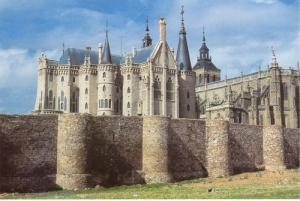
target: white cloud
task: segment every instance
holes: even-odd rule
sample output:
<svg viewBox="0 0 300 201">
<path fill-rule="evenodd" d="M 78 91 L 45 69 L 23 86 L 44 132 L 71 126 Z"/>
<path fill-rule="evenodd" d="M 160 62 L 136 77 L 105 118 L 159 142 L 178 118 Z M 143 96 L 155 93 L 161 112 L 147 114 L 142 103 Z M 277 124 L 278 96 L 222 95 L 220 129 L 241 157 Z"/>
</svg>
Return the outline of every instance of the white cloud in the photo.
<svg viewBox="0 0 300 201">
<path fill-rule="evenodd" d="M 253 0 L 253 2 L 258 3 L 267 4 L 271 4 L 275 3 L 275 0 Z"/>
</svg>

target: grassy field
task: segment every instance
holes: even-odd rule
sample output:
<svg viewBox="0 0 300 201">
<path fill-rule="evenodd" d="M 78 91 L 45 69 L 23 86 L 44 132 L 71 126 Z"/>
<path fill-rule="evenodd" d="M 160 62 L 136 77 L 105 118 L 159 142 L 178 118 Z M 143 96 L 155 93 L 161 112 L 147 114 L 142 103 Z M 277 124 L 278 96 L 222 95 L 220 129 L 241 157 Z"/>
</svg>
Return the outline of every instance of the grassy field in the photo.
<svg viewBox="0 0 300 201">
<path fill-rule="evenodd" d="M 228 177 L 212 179 L 210 178 L 204 178 L 168 184 L 159 184 L 141 185 L 123 186 L 108 188 L 97 188 L 74 191 L 57 191 L 42 193 L 35 193 L 21 194 L 17 193 L 11 194 L 0 194 L 0 198 L 8 199 L 12 198 L 15 199 L 45 199 L 50 198 L 55 199 L 64 198 L 81 199 L 79 198 L 90 199 L 96 198 L 98 199 L 111 198 L 109 199 L 118 198 L 136 199 L 147 198 L 179 198 L 183 199 L 192 198 L 244 198 L 300 198 L 300 169 L 295 170 L 290 170 L 274 172 L 263 172 L 245 173 Z"/>
</svg>

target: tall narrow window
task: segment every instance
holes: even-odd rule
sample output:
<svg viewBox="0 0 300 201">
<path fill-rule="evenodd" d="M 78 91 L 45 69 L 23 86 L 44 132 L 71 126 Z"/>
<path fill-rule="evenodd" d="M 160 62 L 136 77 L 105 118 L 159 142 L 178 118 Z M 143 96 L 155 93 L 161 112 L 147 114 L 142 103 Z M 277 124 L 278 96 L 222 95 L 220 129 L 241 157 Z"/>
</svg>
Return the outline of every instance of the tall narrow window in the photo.
<svg viewBox="0 0 300 201">
<path fill-rule="evenodd" d="M 64 82 L 64 77 L 62 76 L 61 78 L 61 82 Z"/>
<path fill-rule="evenodd" d="M 51 89 L 49 92 L 49 101 L 52 101 L 53 97 L 53 93 Z"/>
<path fill-rule="evenodd" d="M 130 102 L 127 103 L 127 108 L 130 108 Z"/>
<path fill-rule="evenodd" d="M 76 80 L 75 76 L 74 78 L 73 76 L 73 82 L 77 81 Z"/>
<path fill-rule="evenodd" d="M 130 74 L 127 75 L 127 80 L 130 80 L 131 76 L 130 78 Z"/>
<path fill-rule="evenodd" d="M 50 75 L 49 79 L 51 83 L 53 80 L 53 72 L 51 72 Z"/>
<path fill-rule="evenodd" d="M 108 99 L 105 99 L 105 108 L 108 108 Z"/>
<path fill-rule="evenodd" d="M 187 93 L 187 98 L 189 98 L 190 97 L 189 90 Z"/>
<path fill-rule="evenodd" d="M 101 103 L 100 107 L 103 108 L 104 108 L 104 99 L 101 99 Z"/>
<path fill-rule="evenodd" d="M 127 88 L 127 93 L 131 93 L 130 87 Z"/>
<path fill-rule="evenodd" d="M 85 103 L 85 109 L 88 109 L 88 103 Z"/>
<path fill-rule="evenodd" d="M 106 90 L 106 86 L 104 84 L 103 88 L 103 92 L 107 91 Z"/>
<path fill-rule="evenodd" d="M 106 78 L 106 74 L 107 73 L 103 72 L 103 78 Z"/>
<path fill-rule="evenodd" d="M 88 75 L 86 75 L 85 80 L 86 81 L 88 81 Z"/>
<path fill-rule="evenodd" d="M 111 108 L 111 99 L 109 99 L 109 108 Z"/>
<path fill-rule="evenodd" d="M 85 94 L 88 94 L 88 88 L 85 89 Z"/>
</svg>

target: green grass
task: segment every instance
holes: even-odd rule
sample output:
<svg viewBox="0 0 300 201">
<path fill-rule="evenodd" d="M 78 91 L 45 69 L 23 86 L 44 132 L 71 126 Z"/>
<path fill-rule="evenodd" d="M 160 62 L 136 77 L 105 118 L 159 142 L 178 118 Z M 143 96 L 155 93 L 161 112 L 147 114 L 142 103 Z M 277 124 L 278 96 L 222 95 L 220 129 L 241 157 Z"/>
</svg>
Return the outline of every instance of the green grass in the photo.
<svg viewBox="0 0 300 201">
<path fill-rule="evenodd" d="M 54 199 L 61 199 L 65 198 L 76 199 L 91 199 L 95 198 L 99 199 L 103 199 L 107 198 L 111 199 L 118 198 L 136 199 L 147 198 L 176 198 L 180 199 L 197 198 L 233 198 L 286 198 L 300 198 L 300 170 L 286 170 L 283 175 L 282 172 L 269 172 L 249 173 L 227 177 L 214 179 L 206 178 L 197 179 L 175 183 L 163 184 L 135 185 L 129 186 L 121 186 L 109 188 L 97 188 L 74 191 L 63 190 L 43 193 L 13 194 L 4 194 L 0 195 L 0 198 L 11 199 L 45 199 L 49 198 Z M 212 187 L 212 192 L 207 191 Z"/>
</svg>

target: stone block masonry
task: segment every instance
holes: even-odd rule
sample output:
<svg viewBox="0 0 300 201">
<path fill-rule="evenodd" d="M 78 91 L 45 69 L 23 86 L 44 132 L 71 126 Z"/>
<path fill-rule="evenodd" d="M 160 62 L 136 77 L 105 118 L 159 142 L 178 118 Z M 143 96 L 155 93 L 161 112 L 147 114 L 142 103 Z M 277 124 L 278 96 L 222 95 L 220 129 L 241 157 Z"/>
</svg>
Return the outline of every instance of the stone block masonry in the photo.
<svg viewBox="0 0 300 201">
<path fill-rule="evenodd" d="M 62 114 L 58 115 L 26 115 L 22 116 L 0 115 L 0 192 L 27 192 L 48 191 L 54 189 L 80 189 L 97 185 L 110 186 L 129 184 L 166 182 L 203 177 L 218 177 L 248 171 L 256 171 L 265 166 L 267 170 L 274 170 L 299 167 L 300 129 L 289 129 L 276 126 L 270 126 L 266 127 L 240 124 L 232 124 L 221 119 L 217 119 L 206 122 L 202 120 L 190 119 L 172 119 L 168 117 L 154 116 L 144 117 L 106 116 L 96 116 L 85 114 Z"/>
</svg>

